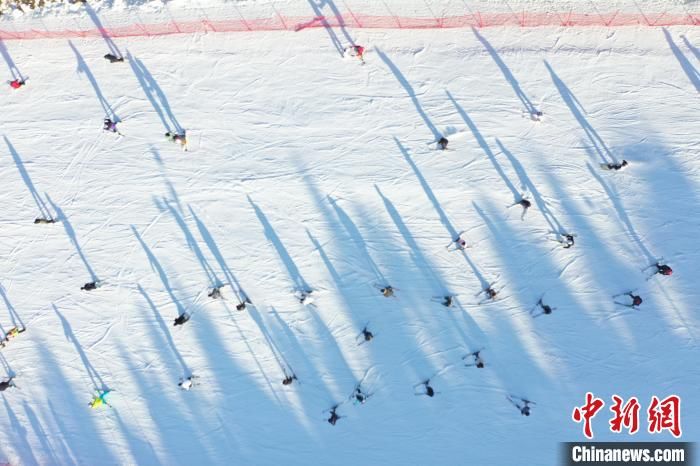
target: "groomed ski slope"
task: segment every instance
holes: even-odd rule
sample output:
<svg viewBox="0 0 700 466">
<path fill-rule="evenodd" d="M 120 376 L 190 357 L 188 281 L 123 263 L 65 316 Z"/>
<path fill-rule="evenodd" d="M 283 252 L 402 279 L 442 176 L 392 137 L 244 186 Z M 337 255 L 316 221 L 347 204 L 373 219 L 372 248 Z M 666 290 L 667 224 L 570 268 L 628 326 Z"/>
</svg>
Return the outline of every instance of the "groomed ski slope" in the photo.
<svg viewBox="0 0 700 466">
<path fill-rule="evenodd" d="M 29 329 L 0 351 L 1 377 L 14 372 L 19 389 L 2 392 L 0 411 L 0 460 L 14 465 L 363 464 L 555 465 L 560 441 L 584 439 L 570 415 L 588 390 L 610 403 L 610 395 L 637 396 L 645 409 L 651 396 L 681 395 L 683 440 L 696 441 L 700 432 L 698 345 L 700 167 L 698 139 L 700 44 L 697 27 L 670 28 L 516 29 L 408 31 L 310 29 L 302 32 L 215 34 L 120 39 L 117 45 L 129 62 L 111 65 L 101 57 L 110 50 L 103 39 L 3 42 L 6 54 L 29 79 L 26 88 L 0 91 L 1 286 L 0 324 L 4 332 L 20 321 Z M 226 301 L 213 301 L 205 295 L 213 280 L 241 287 L 256 306 L 240 313 L 231 285 L 222 289 Z M 344 33 L 368 48 L 365 65 L 341 57 L 333 42 L 347 43 Z M 613 305 L 611 295 L 635 289 L 645 298 L 639 311 Z M 553 227 L 577 233 L 576 246 L 568 251 L 546 238 Z M 628 439 L 608 431 L 608 407 L 593 420 L 596 440 Z M 185 153 L 162 136 L 176 125 L 187 129 L 191 150 Z M 673 276 L 647 278 L 640 270 L 662 257 L 674 270 Z M 509 393 L 536 401 L 531 417 L 522 416 L 505 398 Z M 110 408 L 91 410 L 88 404 L 96 388 L 111 387 Z M 102 118 L 112 110 L 121 120 L 122 139 L 101 131 Z M 480 306 L 475 293 L 494 280 L 502 299 Z M 472 246 L 465 255 L 445 249 L 454 235 L 464 230 Z M 483 347 L 486 369 L 463 368 L 462 356 Z M 361 378 L 372 397 L 359 407 L 346 400 Z M 307 286 L 316 290 L 316 307 L 299 305 L 292 290 Z M 555 313 L 533 319 L 528 313 L 544 292 Z M 624 172 L 601 171 L 598 164 L 612 157 L 632 163 Z M 413 387 L 431 376 L 436 397 L 415 396 Z M 42 208 L 62 219 L 56 225 L 33 225 Z M 671 434 L 647 435 L 644 412 L 637 440 L 673 440 Z M 528 101 L 546 113 L 541 124 L 523 116 Z M 177 380 L 193 371 L 200 386 L 181 392 Z M 523 222 L 515 202 L 523 192 L 533 203 Z M 459 304 L 448 310 L 430 299 L 451 292 Z M 450 151 L 440 152 L 430 145 L 440 133 L 450 138 Z M 328 425 L 325 410 L 341 401 L 337 426 Z M 367 322 L 376 339 L 358 346 L 357 336 Z M 281 364 L 295 372 L 299 382 L 284 387 Z M 193 316 L 183 327 L 172 327 L 173 318 L 185 310 Z M 78 288 L 95 277 L 106 283 L 91 293 Z M 397 298 L 384 298 L 374 286 L 394 285 Z"/>
</svg>

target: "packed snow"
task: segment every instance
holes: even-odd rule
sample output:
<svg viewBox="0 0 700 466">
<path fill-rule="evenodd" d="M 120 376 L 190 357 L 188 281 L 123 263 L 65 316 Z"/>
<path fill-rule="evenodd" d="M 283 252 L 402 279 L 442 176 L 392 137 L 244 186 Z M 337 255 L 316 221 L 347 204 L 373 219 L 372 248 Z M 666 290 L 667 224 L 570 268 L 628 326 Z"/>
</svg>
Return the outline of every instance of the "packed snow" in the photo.
<svg viewBox="0 0 700 466">
<path fill-rule="evenodd" d="M 15 385 L 0 394 L 0 460 L 12 465 L 301 464 L 405 464 L 554 465 L 560 442 L 584 439 L 571 413 L 589 391 L 607 400 L 613 394 L 645 400 L 677 393 L 682 399 L 683 440 L 697 440 L 700 433 L 698 338 L 700 195 L 700 37 L 696 27 L 397 30 L 310 29 L 297 32 L 178 35 L 150 38 L 3 41 L 4 81 L 28 77 L 25 86 L 0 91 L 1 131 L 0 335 L 26 326 L 0 350 L 0 380 L 14 375 Z M 596 440 L 630 440 L 609 431 L 605 414 L 594 419 Z M 507 396 L 534 400 L 530 416 L 522 416 Z M 644 298 L 638 309 L 614 304 L 628 291 Z M 365 46 L 364 64 L 342 51 L 353 43 Z M 669 433 L 650 435 L 644 427 L 632 440 L 673 440 Z M 554 233 L 575 233 L 575 246 L 565 249 Z M 107 405 L 89 407 L 97 392 L 108 389 Z M 653 274 L 656 261 L 673 267 L 673 276 Z M 164 133 L 186 133 L 187 151 Z M 119 134 L 102 130 L 105 116 L 117 122 Z M 623 170 L 604 170 L 600 164 L 630 162 Z M 361 404 L 353 396 L 358 383 L 368 398 Z M 106 53 L 123 54 L 125 62 L 108 63 Z M 469 366 L 477 350 L 486 367 Z M 491 285 L 498 294 L 491 302 L 482 291 Z M 540 316 L 539 299 L 555 310 Z M 436 147 L 441 136 L 450 140 L 446 151 Z M 466 250 L 455 248 L 457 235 L 465 239 Z M 336 404 L 337 424 L 326 422 Z M 99 282 L 96 290 L 80 290 L 89 282 Z M 34 224 L 36 218 L 55 219 L 56 223 Z M 219 285 L 222 299 L 207 296 Z M 427 379 L 435 396 L 424 396 Z M 523 217 L 522 198 L 532 204 Z M 440 302 L 454 294 L 451 308 Z M 184 313 L 190 321 L 172 325 Z"/>
</svg>

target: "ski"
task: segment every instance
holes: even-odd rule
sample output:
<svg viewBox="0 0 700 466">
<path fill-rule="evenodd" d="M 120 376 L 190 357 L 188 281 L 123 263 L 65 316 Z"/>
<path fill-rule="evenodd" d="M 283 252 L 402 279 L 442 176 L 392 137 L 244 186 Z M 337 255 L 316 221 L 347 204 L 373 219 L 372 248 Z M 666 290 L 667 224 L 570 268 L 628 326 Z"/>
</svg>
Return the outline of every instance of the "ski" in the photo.
<svg viewBox="0 0 700 466">
<path fill-rule="evenodd" d="M 619 302 L 618 301 L 614 301 L 614 304 L 625 307 L 633 309 L 637 309 L 638 307 L 632 304 L 628 304 Z"/>
</svg>

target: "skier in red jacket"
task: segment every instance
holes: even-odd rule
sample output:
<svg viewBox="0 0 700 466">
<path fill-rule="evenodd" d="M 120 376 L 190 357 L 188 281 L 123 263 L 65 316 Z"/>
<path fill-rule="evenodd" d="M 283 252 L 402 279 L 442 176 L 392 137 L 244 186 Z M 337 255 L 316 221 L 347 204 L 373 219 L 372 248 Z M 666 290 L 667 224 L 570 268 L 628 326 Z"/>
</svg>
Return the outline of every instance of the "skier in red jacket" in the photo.
<svg viewBox="0 0 700 466">
<path fill-rule="evenodd" d="M 25 85 L 26 81 L 27 80 L 19 78 L 10 82 L 10 86 L 14 89 L 18 89 L 24 85 Z"/>
</svg>

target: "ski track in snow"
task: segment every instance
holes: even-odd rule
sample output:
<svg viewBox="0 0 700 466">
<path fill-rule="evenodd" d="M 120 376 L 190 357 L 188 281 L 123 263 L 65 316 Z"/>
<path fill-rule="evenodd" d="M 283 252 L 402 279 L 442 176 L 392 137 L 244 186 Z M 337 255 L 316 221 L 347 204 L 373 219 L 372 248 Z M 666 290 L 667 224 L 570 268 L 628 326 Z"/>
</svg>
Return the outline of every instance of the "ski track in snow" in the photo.
<svg viewBox="0 0 700 466">
<path fill-rule="evenodd" d="M 683 397 L 684 440 L 697 440 L 700 429 L 697 311 L 700 215 L 700 163 L 697 138 L 700 82 L 699 35 L 693 27 L 627 28 L 383 31 L 310 29 L 299 32 L 217 34 L 119 39 L 112 43 L 131 59 L 112 65 L 101 58 L 110 48 L 109 38 L 4 42 L 5 62 L 30 78 L 26 87 L 1 93 L 0 225 L 0 331 L 6 332 L 20 320 L 29 328 L 0 351 L 1 377 L 15 372 L 20 389 L 3 391 L 0 421 L 0 460 L 15 464 L 267 464 L 421 464 L 555 465 L 559 441 L 581 440 L 581 427 L 569 418 L 588 390 L 609 401 L 610 395 L 637 396 L 644 406 L 652 395 Z M 338 56 L 336 44 L 346 45 L 347 36 L 368 47 L 365 65 Z M 186 127 L 193 143 L 188 153 L 164 139 L 165 125 Z M 610 297 L 633 288 L 645 298 L 641 310 L 620 309 Z M 660 257 L 674 268 L 674 276 L 646 278 L 641 269 Z M 119 114 L 121 139 L 100 131 L 106 107 Z M 110 388 L 112 409 L 92 410 L 87 406 L 95 389 Z M 531 417 L 523 417 L 505 398 L 510 393 L 536 401 Z M 607 413 L 593 420 L 597 441 L 628 439 L 607 431 Z M 577 234 L 575 247 L 567 250 L 551 240 L 556 227 Z M 359 406 L 347 401 L 364 374 L 371 399 Z M 500 299 L 479 306 L 475 294 L 494 281 Z M 464 367 L 462 357 L 482 348 L 487 368 Z M 543 293 L 554 314 L 532 318 L 529 312 Z M 302 306 L 292 293 L 306 286 L 316 291 L 314 305 Z M 625 158 L 632 164 L 621 172 L 599 170 L 600 162 Z M 444 248 L 462 231 L 473 247 L 459 252 Z M 413 387 L 430 377 L 436 397 L 414 396 Z M 41 209 L 61 220 L 55 225 L 33 225 Z M 535 123 L 521 113 L 530 105 L 544 111 L 544 121 Z M 176 383 L 193 372 L 199 385 L 185 393 Z M 520 206 L 508 208 L 523 195 L 533 203 L 523 221 Z M 455 306 L 447 309 L 431 298 L 456 293 Z M 207 299 L 205 292 L 220 282 L 225 300 Z M 332 428 L 326 410 L 339 402 L 340 421 Z M 451 138 L 448 152 L 434 150 L 436 135 Z M 255 305 L 242 312 L 234 309 L 241 292 Z M 192 315 L 184 327 L 171 324 L 182 311 Z M 103 287 L 86 293 L 79 288 L 97 278 Z M 357 345 L 365 324 L 376 338 Z M 395 298 L 383 298 L 377 287 L 394 286 Z M 639 432 L 633 440 L 672 438 Z M 280 382 L 292 370 L 299 380 L 286 386 Z"/>
</svg>

